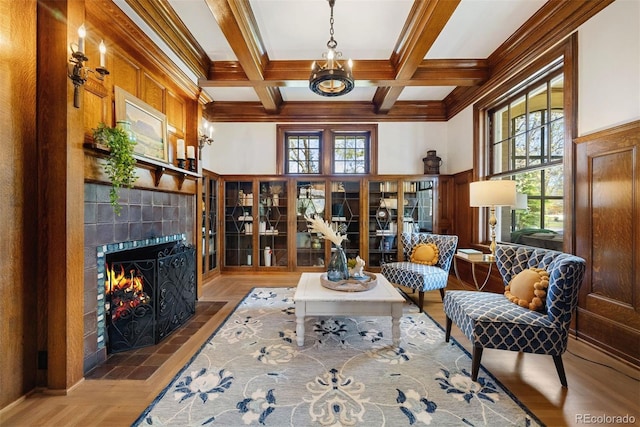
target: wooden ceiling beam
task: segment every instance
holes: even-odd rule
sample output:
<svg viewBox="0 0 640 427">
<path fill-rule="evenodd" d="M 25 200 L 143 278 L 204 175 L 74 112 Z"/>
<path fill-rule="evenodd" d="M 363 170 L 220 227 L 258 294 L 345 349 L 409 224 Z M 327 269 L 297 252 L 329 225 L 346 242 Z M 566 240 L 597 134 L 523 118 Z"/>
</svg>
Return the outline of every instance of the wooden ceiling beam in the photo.
<svg viewBox="0 0 640 427">
<path fill-rule="evenodd" d="M 265 110 L 269 113 L 277 112 L 282 103 L 282 97 L 278 88 L 264 88 L 260 83 L 264 81 L 264 70 L 269 61 L 257 24 L 248 0 L 206 0 L 207 4 L 234 53 L 246 78 L 253 82 L 257 82 L 256 92 Z"/>
<path fill-rule="evenodd" d="M 391 87 L 400 86 L 473 86 L 483 83 L 489 76 L 489 70 L 486 60 L 476 60 L 463 59 L 459 60 L 423 60 L 411 78 L 396 78 L 397 74 L 390 61 L 376 60 L 358 61 L 354 75 L 357 86 L 387 86 Z M 307 86 L 309 71 L 309 61 L 270 61 L 264 72 L 264 79 L 260 81 L 250 80 L 239 63 L 235 61 L 218 61 L 212 63 L 208 79 L 201 79 L 198 84 L 202 87 L 259 87 L 263 86 L 292 87 Z"/>
<path fill-rule="evenodd" d="M 396 74 L 394 79 L 410 79 L 417 70 L 429 50 L 459 4 L 461 0 L 426 0 L 422 1 L 415 1 L 397 43 L 390 61 L 395 65 Z M 392 87 L 379 87 L 374 97 L 374 103 L 379 113 L 388 113 L 400 95 L 403 88 L 399 86 Z"/>
<path fill-rule="evenodd" d="M 381 122 L 418 122 L 423 121 L 436 122 L 445 121 L 446 113 L 444 103 L 440 101 L 428 101 L 424 102 L 402 101 L 396 102 L 393 109 L 386 115 L 378 115 L 371 102 L 354 102 L 331 101 L 327 102 L 285 102 L 277 114 L 265 114 L 262 104 L 258 102 L 212 102 L 206 105 L 203 111 L 203 115 L 208 121 L 215 122 L 303 122 L 307 123 L 326 122 L 366 122 L 370 121 Z"/>
</svg>

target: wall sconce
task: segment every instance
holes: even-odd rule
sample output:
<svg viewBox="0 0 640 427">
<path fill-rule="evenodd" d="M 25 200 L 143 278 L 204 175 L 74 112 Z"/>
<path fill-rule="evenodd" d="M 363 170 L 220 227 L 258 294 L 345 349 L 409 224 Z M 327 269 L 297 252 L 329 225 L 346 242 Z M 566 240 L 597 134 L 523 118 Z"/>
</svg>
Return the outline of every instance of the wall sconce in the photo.
<svg viewBox="0 0 640 427">
<path fill-rule="evenodd" d="M 491 242 L 490 246 L 491 254 L 491 258 L 495 260 L 496 238 L 495 228 L 497 223 L 496 213 L 496 207 L 505 206 L 515 206 L 517 201 L 516 194 L 516 182 L 512 180 L 488 180 L 470 183 L 469 191 L 470 207 L 490 207 L 490 213 L 489 223 L 491 232 Z"/>
<path fill-rule="evenodd" d="M 97 78 L 101 81 L 104 80 L 104 76 L 108 75 L 109 71 L 105 67 L 105 61 L 106 47 L 102 40 L 99 45 L 100 57 L 100 66 L 93 70 L 83 64 L 89 60 L 84 53 L 84 46 L 86 34 L 84 24 L 79 27 L 78 32 L 79 39 L 77 45 L 77 50 L 74 50 L 73 44 L 70 45 L 72 52 L 71 58 L 69 60 L 69 66 L 68 77 L 72 80 L 74 87 L 74 108 L 80 108 L 80 87 L 87 81 L 89 71 L 97 74 Z"/>
<path fill-rule="evenodd" d="M 200 154 L 199 158 L 202 159 L 202 150 L 205 145 L 211 145 L 214 141 L 212 137 L 213 130 L 213 126 L 208 123 L 207 121 L 203 121 L 203 130 L 199 134 L 198 142 L 199 146 L 199 154 Z"/>
</svg>

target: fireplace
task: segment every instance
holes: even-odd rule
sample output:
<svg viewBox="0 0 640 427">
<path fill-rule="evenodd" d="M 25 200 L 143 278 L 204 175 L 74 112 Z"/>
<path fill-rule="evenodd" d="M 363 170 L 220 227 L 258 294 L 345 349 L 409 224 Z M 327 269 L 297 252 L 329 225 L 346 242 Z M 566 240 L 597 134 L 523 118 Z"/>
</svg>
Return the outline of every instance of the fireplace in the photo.
<svg viewBox="0 0 640 427">
<path fill-rule="evenodd" d="M 108 253 L 105 258 L 105 309 L 106 331 L 105 337 L 108 353 L 115 353 L 156 344 L 169 335 L 195 313 L 196 287 L 195 248 L 185 245 L 181 242 L 166 243 Z"/>
</svg>

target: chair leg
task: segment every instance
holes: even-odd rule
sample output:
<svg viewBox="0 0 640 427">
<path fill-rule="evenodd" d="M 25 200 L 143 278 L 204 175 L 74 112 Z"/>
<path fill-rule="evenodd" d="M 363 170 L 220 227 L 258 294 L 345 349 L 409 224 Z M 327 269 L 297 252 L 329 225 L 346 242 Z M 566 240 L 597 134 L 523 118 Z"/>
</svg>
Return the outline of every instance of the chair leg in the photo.
<svg viewBox="0 0 640 427">
<path fill-rule="evenodd" d="M 419 304 L 420 312 L 423 312 L 424 297 L 424 293 L 423 291 L 419 291 Z"/>
<path fill-rule="evenodd" d="M 445 292 L 444 288 L 441 288 L 439 289 L 442 301 L 444 301 Z"/>
<path fill-rule="evenodd" d="M 452 323 L 452 321 L 447 315 L 446 320 L 446 325 L 445 338 L 445 342 L 449 342 L 451 333 Z"/>
<path fill-rule="evenodd" d="M 471 378 L 473 381 L 477 381 L 479 370 L 481 358 L 482 357 L 483 347 L 476 345 L 474 345 L 472 357 L 472 373 Z"/>
<path fill-rule="evenodd" d="M 562 386 L 566 388 L 568 387 L 565 372 L 561 355 L 556 355 L 558 356 L 552 356 L 554 361 L 559 378 Z"/>
</svg>

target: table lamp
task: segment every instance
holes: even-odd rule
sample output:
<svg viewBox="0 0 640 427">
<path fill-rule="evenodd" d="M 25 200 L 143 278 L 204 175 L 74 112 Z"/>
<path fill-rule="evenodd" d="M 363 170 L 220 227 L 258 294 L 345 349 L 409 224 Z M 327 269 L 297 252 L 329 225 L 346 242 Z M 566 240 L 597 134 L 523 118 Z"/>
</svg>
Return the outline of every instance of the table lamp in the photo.
<svg viewBox="0 0 640 427">
<path fill-rule="evenodd" d="M 495 213 L 496 207 L 503 206 L 516 206 L 516 182 L 512 180 L 488 180 L 470 183 L 469 193 L 470 203 L 470 207 L 490 207 L 490 214 L 489 223 L 491 231 L 491 242 L 490 247 L 492 259 L 495 259 L 496 239 L 495 227 L 497 223 L 497 219 Z"/>
</svg>

